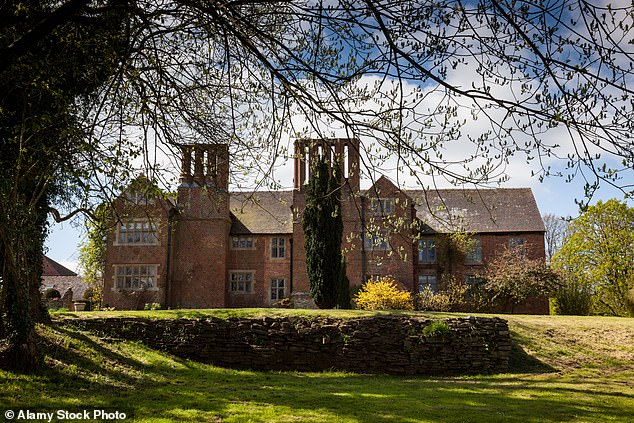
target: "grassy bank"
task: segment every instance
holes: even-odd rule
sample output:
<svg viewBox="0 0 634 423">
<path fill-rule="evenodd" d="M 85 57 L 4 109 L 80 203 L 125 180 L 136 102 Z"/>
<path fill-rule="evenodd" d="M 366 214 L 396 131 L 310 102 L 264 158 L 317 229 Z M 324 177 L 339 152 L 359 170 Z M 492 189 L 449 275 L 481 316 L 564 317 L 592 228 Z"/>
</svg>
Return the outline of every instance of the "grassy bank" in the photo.
<svg viewBox="0 0 634 423">
<path fill-rule="evenodd" d="M 572 421 L 578 422 L 629 421 L 634 411 L 634 319 L 533 316 L 502 316 L 508 319 L 515 345 L 511 373 L 491 376 L 436 378 L 415 378 L 333 372 L 329 373 L 257 372 L 229 370 L 178 359 L 153 351 L 137 343 L 103 341 L 91 335 L 53 326 L 39 328 L 47 353 L 47 369 L 37 374 L 19 375 L 0 371 L 0 403 L 4 409 L 41 411 L 63 409 L 70 411 L 99 408 L 122 411 L 133 416 L 133 421 L 185 421 L 218 422 L 250 421 L 415 422 L 424 421 L 549 422 Z M 270 310 L 244 310 L 237 312 L 218 310 L 181 312 L 188 316 L 178 316 L 178 311 L 146 312 L 157 318 L 245 315 L 260 316 Z M 335 312 L 343 316 L 355 317 L 359 312 Z M 314 313 L 305 311 L 275 311 L 279 313 Z M 81 314 L 81 318 L 89 318 L 91 314 Z"/>
</svg>

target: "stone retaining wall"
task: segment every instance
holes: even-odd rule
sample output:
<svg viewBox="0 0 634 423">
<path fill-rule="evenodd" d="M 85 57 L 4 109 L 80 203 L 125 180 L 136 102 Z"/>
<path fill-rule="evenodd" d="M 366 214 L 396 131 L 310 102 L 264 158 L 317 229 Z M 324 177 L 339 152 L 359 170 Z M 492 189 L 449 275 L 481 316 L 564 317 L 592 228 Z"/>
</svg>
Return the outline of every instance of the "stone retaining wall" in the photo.
<svg viewBox="0 0 634 423">
<path fill-rule="evenodd" d="M 170 319 L 157 320 L 137 318 L 112 318 L 62 319 L 57 323 L 95 332 L 103 338 L 137 340 L 151 347 L 181 357 L 225 367 L 265 370 L 283 370 L 316 371 L 334 369 L 368 373 L 411 374 L 472 374 L 502 372 L 507 371 L 511 344 L 507 321 L 497 318 L 470 317 L 444 320 L 451 330 L 448 335 L 425 336 L 422 329 L 433 321 L 411 317 L 381 317 L 338 319 L 322 317 L 268 317 L 257 319 L 238 318 Z"/>
</svg>

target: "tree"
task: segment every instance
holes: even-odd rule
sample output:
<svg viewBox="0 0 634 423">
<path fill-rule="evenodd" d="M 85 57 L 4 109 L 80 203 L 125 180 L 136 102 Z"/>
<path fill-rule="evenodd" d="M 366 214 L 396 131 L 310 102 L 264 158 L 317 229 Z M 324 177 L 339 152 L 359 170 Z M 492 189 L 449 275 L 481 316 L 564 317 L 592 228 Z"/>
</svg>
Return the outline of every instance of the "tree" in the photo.
<svg viewBox="0 0 634 423">
<path fill-rule="evenodd" d="M 542 216 L 545 228 L 544 238 L 546 249 L 546 259 L 547 263 L 550 263 L 552 259 L 562 246 L 569 227 L 569 222 L 563 218 L 550 213 L 549 213 Z"/>
<path fill-rule="evenodd" d="M 96 209 L 92 220 L 86 221 L 86 234 L 79 247 L 79 265 L 82 270 L 82 277 L 83 283 L 87 285 L 91 291 L 90 300 L 95 304 L 101 304 L 103 297 L 103 277 L 105 265 L 108 228 L 108 217 L 106 213 L 107 207 L 104 205 Z"/>
<path fill-rule="evenodd" d="M 486 282 L 482 287 L 491 294 L 493 301 L 500 300 L 511 305 L 511 313 L 514 312 L 514 307 L 531 297 L 545 297 L 554 293 L 561 285 L 559 274 L 547 266 L 540 259 L 529 259 L 524 253 L 523 249 L 513 249 L 507 248 L 487 264 L 485 275 Z"/>
<path fill-rule="evenodd" d="M 318 307 L 323 308 L 334 308 L 341 296 L 340 292 L 343 288 L 343 281 L 341 267 L 343 263 L 341 248 L 341 240 L 343 232 L 343 225 L 339 192 L 341 184 L 338 170 L 339 166 L 336 162 L 332 165 L 324 156 L 317 158 L 313 164 L 306 197 L 306 206 L 303 213 L 302 221 L 305 239 L 306 265 L 311 295 Z"/>
<path fill-rule="evenodd" d="M 551 314 L 560 315 L 590 315 L 592 311 L 593 295 L 591 287 L 587 283 L 580 281 L 572 275 L 565 273 L 562 277 L 562 285 L 553 295 L 550 300 Z"/>
<path fill-rule="evenodd" d="M 209 139 L 229 143 L 236 164 L 231 183 L 240 186 L 280 185 L 275 178 L 276 158 L 287 155 L 287 138 L 331 135 L 335 129 L 363 140 L 365 167 L 380 170 L 387 160 L 416 177 L 423 186 L 434 186 L 438 178 L 481 186 L 503 181 L 513 156 L 535 160 L 539 178 L 561 173 L 582 178 L 589 198 L 601 182 L 631 193 L 634 167 L 630 50 L 632 7 L 598 6 L 584 0 L 551 2 L 477 0 L 468 4 L 458 1 L 238 1 L 42 0 L 30 2 L 10 1 L 0 4 L 0 180 L 0 229 L 1 284 L 0 301 L 0 336 L 9 340 L 13 352 L 32 335 L 30 315 L 37 315 L 39 260 L 49 214 L 60 220 L 107 201 L 142 170 L 152 179 L 163 176 L 160 152 L 176 154 L 178 145 Z M 462 157 L 448 159 L 445 154 L 458 142 Z M 560 157 L 566 169 L 551 168 L 548 159 Z M 477 128 L 464 126 L 477 119 Z M 16 354 L 26 363 L 27 354 Z"/>
<path fill-rule="evenodd" d="M 349 280 L 347 276 L 347 266 L 345 257 L 342 253 L 340 270 L 338 279 L 337 294 L 337 308 L 344 309 L 349 309 L 352 307 L 351 302 L 350 288 L 350 284 Z"/>
<path fill-rule="evenodd" d="M 87 167 L 81 163 L 81 157 L 96 149 L 81 123 L 94 100 L 92 93 L 112 74 L 126 44 L 121 38 L 122 14 L 113 9 L 89 20 L 65 21 L 48 29 L 47 36 L 33 39 L 25 46 L 24 40 L 35 35 L 43 17 L 50 13 L 51 5 L 43 1 L 25 4 L 4 2 L 2 6 L 3 23 L 0 27 L 0 50 L 9 54 L 0 67 L 0 357 L 0 366 L 21 369 L 33 368 L 39 361 L 34 331 L 34 323 L 47 320 L 48 314 L 41 304 L 39 290 L 42 272 L 43 244 L 47 231 L 47 219 L 50 213 L 63 220 L 53 204 L 73 204 L 73 199 L 88 181 Z"/>
<path fill-rule="evenodd" d="M 563 246 L 553 259 L 553 265 L 584 286 L 590 287 L 594 295 L 594 312 L 618 316 L 634 315 L 634 302 L 630 299 L 634 288 L 634 209 L 623 202 L 613 199 L 604 202 L 600 201 L 589 207 L 578 217 L 571 222 L 570 233 Z"/>
</svg>

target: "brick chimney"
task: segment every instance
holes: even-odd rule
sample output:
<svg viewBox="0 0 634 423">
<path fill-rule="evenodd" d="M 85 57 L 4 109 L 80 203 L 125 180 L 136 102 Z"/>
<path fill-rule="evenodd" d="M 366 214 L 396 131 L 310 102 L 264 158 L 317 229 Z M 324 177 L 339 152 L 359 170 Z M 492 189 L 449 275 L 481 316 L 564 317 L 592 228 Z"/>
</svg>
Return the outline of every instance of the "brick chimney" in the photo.
<svg viewBox="0 0 634 423">
<path fill-rule="evenodd" d="M 181 146 L 181 150 L 182 158 L 180 180 L 181 186 L 190 186 L 195 183 L 200 186 L 206 185 L 213 186 L 218 190 L 228 191 L 229 169 L 229 153 L 227 144 L 197 144 L 195 145 L 185 145 Z M 192 172 L 192 161 L 193 163 L 193 175 Z"/>
<path fill-rule="evenodd" d="M 360 188 L 360 163 L 359 148 L 360 144 L 358 139 L 340 138 L 335 138 L 331 139 L 310 139 L 296 140 L 294 146 L 294 190 L 303 190 L 310 177 L 310 170 L 311 164 L 315 158 L 323 155 L 331 162 L 337 156 L 343 181 L 346 182 L 352 192 L 358 192 Z"/>
</svg>

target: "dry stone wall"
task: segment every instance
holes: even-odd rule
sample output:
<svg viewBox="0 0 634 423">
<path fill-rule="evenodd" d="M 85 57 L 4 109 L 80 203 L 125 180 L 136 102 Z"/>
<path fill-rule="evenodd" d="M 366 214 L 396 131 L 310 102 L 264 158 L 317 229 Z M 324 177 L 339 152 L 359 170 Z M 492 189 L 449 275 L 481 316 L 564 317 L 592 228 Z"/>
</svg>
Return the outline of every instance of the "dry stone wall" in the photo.
<svg viewBox="0 0 634 423">
<path fill-rule="evenodd" d="M 470 317 L 444 320 L 450 329 L 447 335 L 426 336 L 422 330 L 433 321 L 411 317 L 381 317 L 349 319 L 289 317 L 241 318 L 168 319 L 158 320 L 135 318 L 111 318 L 63 319 L 58 323 L 94 332 L 105 338 L 135 340 L 154 348 L 181 357 L 225 367 L 270 370 L 318 371 L 332 369 L 371 373 L 444 375 L 449 374 L 472 374 L 502 372 L 507 371 L 511 344 L 507 321 L 497 318 Z"/>
</svg>

